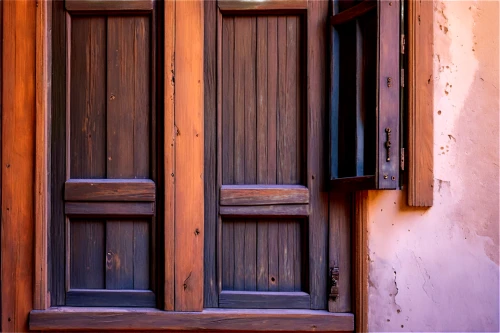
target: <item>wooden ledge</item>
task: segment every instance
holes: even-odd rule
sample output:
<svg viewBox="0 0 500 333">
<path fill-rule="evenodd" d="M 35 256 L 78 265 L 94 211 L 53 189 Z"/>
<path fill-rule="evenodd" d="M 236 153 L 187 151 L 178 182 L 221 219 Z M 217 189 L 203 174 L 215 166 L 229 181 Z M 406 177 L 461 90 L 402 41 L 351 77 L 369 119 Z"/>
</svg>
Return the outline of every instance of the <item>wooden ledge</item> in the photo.
<svg viewBox="0 0 500 333">
<path fill-rule="evenodd" d="M 156 309 L 132 308 L 93 308 L 59 307 L 46 310 L 34 310 L 30 312 L 29 325 L 30 330 L 44 331 L 49 330 L 153 330 L 195 330 L 262 331 L 354 331 L 354 315 L 346 313 L 333 313 L 317 310 L 292 310 L 206 309 L 201 312 L 169 312 Z"/>
</svg>

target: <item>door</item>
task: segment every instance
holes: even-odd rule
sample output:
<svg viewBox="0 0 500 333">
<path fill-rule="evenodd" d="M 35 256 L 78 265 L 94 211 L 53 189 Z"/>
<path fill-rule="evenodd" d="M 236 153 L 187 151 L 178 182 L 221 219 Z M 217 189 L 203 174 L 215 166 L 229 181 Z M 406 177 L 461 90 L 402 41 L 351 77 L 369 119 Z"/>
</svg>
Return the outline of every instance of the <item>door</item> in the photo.
<svg viewBox="0 0 500 333">
<path fill-rule="evenodd" d="M 329 196 L 325 184 L 327 122 L 326 93 L 326 51 L 328 46 L 325 31 L 329 3 L 325 1 L 248 2 L 240 1 L 221 1 L 205 3 L 205 295 L 205 307 L 276 309 L 328 309 Z"/>
</svg>

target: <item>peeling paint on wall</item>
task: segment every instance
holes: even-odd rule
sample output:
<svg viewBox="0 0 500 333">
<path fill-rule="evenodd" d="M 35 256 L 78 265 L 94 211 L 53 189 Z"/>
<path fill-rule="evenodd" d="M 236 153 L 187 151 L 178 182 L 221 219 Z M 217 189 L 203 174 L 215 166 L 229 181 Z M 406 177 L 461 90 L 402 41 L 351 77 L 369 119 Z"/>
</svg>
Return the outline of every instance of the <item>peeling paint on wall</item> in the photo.
<svg viewBox="0 0 500 333">
<path fill-rule="evenodd" d="M 405 191 L 369 191 L 369 205 L 369 312 L 368 323 L 370 331 L 499 331 L 499 107 L 499 1 L 434 1 L 434 8 L 434 131 L 435 157 L 434 206 L 429 209 L 407 207 Z"/>
</svg>

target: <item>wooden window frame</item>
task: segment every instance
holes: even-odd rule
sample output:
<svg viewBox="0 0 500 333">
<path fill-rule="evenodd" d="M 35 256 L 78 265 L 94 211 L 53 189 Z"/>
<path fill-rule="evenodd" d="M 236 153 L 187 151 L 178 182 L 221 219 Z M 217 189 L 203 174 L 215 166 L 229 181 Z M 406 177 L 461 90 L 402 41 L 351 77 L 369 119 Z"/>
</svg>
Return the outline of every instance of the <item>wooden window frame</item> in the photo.
<svg viewBox="0 0 500 333">
<path fill-rule="evenodd" d="M 1 238 L 2 294 L 2 331 L 25 331 L 28 327 L 26 318 L 32 307 L 30 323 L 37 323 L 39 329 L 76 328 L 70 318 L 78 318 L 101 326 L 108 313 L 116 313 L 105 329 L 129 328 L 132 322 L 144 323 L 146 317 L 164 320 L 163 325 L 148 328 L 198 329 L 202 327 L 218 329 L 238 329 L 263 320 L 278 324 L 300 315 L 290 311 L 286 313 L 237 311 L 230 313 L 224 310 L 224 321 L 211 311 L 175 313 L 156 310 L 130 311 L 119 309 L 83 308 L 79 311 L 61 308 L 49 309 L 47 290 L 47 223 L 50 218 L 48 184 L 50 128 L 48 118 L 50 107 L 50 12 L 47 0 L 37 2 L 21 1 L 2 2 L 0 11 L 3 39 L 2 68 L 10 70 L 2 70 L 2 106 L 8 112 L 2 111 L 2 230 Z M 433 3 L 408 0 L 409 23 L 407 49 L 409 53 L 409 130 L 408 165 L 410 177 L 408 203 L 413 206 L 432 206 L 433 162 L 432 142 L 428 139 L 433 137 L 432 122 L 433 92 L 432 57 Z M 176 185 L 188 186 L 188 192 L 203 201 L 202 163 L 191 170 L 192 182 L 185 178 L 178 180 L 174 177 L 176 168 L 186 163 L 187 155 L 175 154 L 176 150 L 189 148 L 193 145 L 203 161 L 203 136 L 184 141 L 177 138 L 173 84 L 165 84 L 165 126 L 172 131 L 165 134 L 165 169 L 174 175 L 165 180 L 165 200 L 170 204 L 165 206 L 166 255 L 175 256 L 174 233 L 185 233 L 185 241 L 190 245 L 199 239 L 192 236 L 192 226 L 197 226 L 203 235 L 203 216 L 188 216 L 199 219 L 187 223 L 174 225 L 174 219 L 184 211 L 177 211 L 179 195 L 185 202 L 188 195 L 182 191 L 175 191 Z M 368 330 L 368 254 L 366 230 L 367 224 L 367 194 L 363 191 L 355 194 L 354 243 L 353 261 L 354 273 L 355 321 L 356 331 L 363 332 Z M 188 2 L 175 10 L 175 2 L 167 1 L 165 23 L 171 28 L 165 38 L 165 72 L 169 74 L 165 82 L 173 82 L 174 71 L 174 50 L 176 38 L 197 35 L 196 56 L 191 60 L 202 59 L 203 19 L 201 2 Z M 185 110 L 195 119 L 182 119 L 180 123 L 195 120 L 202 135 L 202 85 L 196 86 L 196 80 L 203 80 L 203 71 L 198 68 L 197 74 L 184 78 L 184 84 L 178 84 L 182 72 L 176 77 L 176 102 L 180 88 L 186 90 L 193 82 L 198 94 L 197 102 L 191 96 L 191 90 L 179 95 L 187 97 Z M 201 297 L 192 291 L 202 289 L 203 273 L 195 276 L 191 276 L 189 282 L 193 287 L 179 305 L 192 306 L 194 311 L 202 308 Z M 165 268 L 166 282 L 172 285 L 165 287 L 172 292 L 165 295 L 165 309 L 175 309 L 173 294 L 175 266 L 167 262 Z M 184 262 L 182 272 L 203 269 L 201 254 L 192 262 Z M 33 117 L 33 124 L 25 124 L 32 130 L 20 132 L 14 140 L 9 138 L 20 124 Z M 34 59 L 33 66 L 13 66 L 16 58 Z M 294 326 L 295 329 L 324 329 L 319 318 L 314 317 L 314 326 Z M 331 324 L 339 315 L 317 314 Z M 195 9 L 182 26 L 177 24 L 190 9 Z M 38 325 L 42 317 L 55 319 L 50 325 Z M 27 269 L 34 278 L 25 278 L 19 267 Z M 35 179 L 35 187 L 32 193 L 19 193 L 19 189 L 31 189 Z M 13 262 L 13 250 L 20 247 L 24 247 Z M 27 143 L 20 152 L 15 143 L 20 141 Z M 27 38 L 24 43 L 13 44 L 14 38 Z M 32 230 L 34 238 L 25 238 L 26 231 Z M 203 245 L 198 245 L 195 249 L 203 254 Z M 427 149 L 418 149 L 422 139 Z M 5 182 L 14 176 L 17 182 Z M 215 321 L 226 325 L 214 327 Z M 182 280 L 179 289 L 184 293 Z M 22 16 L 11 16 L 18 11 Z M 211 323 L 207 327 L 198 323 Z M 23 104 L 16 101 L 29 101 Z M 194 299 L 189 305 L 186 301 Z"/>
</svg>

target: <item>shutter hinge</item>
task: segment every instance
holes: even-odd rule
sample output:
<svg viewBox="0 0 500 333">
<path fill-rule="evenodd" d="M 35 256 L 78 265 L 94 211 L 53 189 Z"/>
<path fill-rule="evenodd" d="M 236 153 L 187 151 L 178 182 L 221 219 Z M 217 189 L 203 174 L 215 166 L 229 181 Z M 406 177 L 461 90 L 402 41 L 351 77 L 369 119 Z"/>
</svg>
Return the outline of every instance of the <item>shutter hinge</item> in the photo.
<svg viewBox="0 0 500 333">
<path fill-rule="evenodd" d="M 401 171 L 404 171 L 405 169 L 405 148 L 401 148 L 401 162 L 400 160 L 401 166 L 400 164 Z"/>
<path fill-rule="evenodd" d="M 339 295 L 339 290 L 338 286 L 339 280 L 339 268 L 337 267 L 332 267 L 334 268 L 330 268 L 330 291 L 329 296 L 332 301 L 336 301 L 338 299 Z"/>
<path fill-rule="evenodd" d="M 401 34 L 400 39 L 400 43 L 401 51 L 400 49 L 401 54 L 405 54 L 405 35 L 403 34 Z"/>
</svg>

